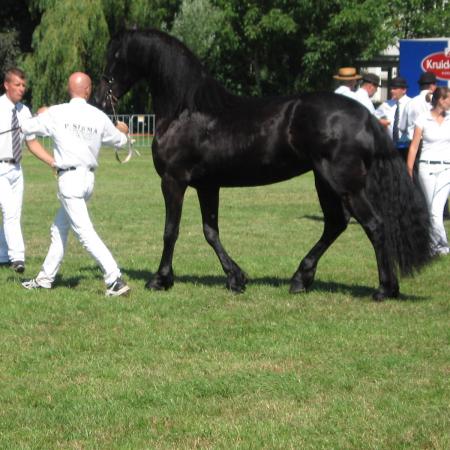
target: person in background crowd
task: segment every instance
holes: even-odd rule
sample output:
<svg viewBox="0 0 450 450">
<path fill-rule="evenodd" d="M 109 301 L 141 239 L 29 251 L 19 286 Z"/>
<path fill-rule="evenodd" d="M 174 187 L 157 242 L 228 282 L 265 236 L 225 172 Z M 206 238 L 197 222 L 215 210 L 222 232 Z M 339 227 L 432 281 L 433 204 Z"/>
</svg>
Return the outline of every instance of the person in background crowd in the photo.
<svg viewBox="0 0 450 450">
<path fill-rule="evenodd" d="M 417 119 L 413 137 L 409 150 L 407 160 L 407 166 L 410 176 L 413 177 L 413 170 L 420 144 L 422 140 L 422 148 L 419 160 L 418 176 L 426 197 L 431 217 L 431 237 L 433 253 L 437 255 L 446 255 L 450 252 L 443 220 L 443 209 L 450 192 L 450 88 L 444 87 L 437 87 L 433 92 L 431 100 L 431 109 L 420 114 Z"/>
<path fill-rule="evenodd" d="M 31 117 L 31 113 L 27 106 L 21 103 L 26 90 L 26 75 L 20 68 L 10 68 L 5 71 L 3 84 L 5 92 L 0 98 L 0 203 L 3 219 L 3 225 L 0 229 L 0 265 L 9 266 L 19 274 L 25 271 L 25 246 L 21 226 L 21 215 L 23 200 L 24 182 L 22 168 L 22 145 L 25 136 L 20 130 L 20 126 L 23 121 Z M 54 159 L 46 151 L 31 133 L 26 138 L 27 147 L 33 154 L 51 166 Z"/>
<path fill-rule="evenodd" d="M 335 89 L 335 93 L 349 97 L 355 99 L 355 92 L 357 84 L 357 81 L 361 79 L 361 75 L 359 75 L 354 67 L 344 67 L 339 69 L 337 74 L 332 77 L 339 82 L 339 86 Z"/>
<path fill-rule="evenodd" d="M 431 104 L 426 100 L 428 93 L 432 94 L 436 88 L 436 74 L 429 72 L 423 72 L 418 81 L 420 88 L 420 92 L 417 96 L 413 97 L 406 107 L 405 112 L 400 123 L 400 128 L 407 131 L 409 140 L 413 139 L 414 130 L 417 117 L 422 113 L 431 110 Z"/>
<path fill-rule="evenodd" d="M 427 101 L 427 95 L 432 94 L 437 87 L 437 82 L 436 75 L 431 72 L 423 72 L 418 81 L 420 92 L 418 95 L 411 99 L 407 106 L 404 114 L 400 123 L 400 128 L 407 130 L 409 140 L 412 140 L 415 126 L 415 121 L 420 114 L 431 109 L 431 103 Z M 450 216 L 448 205 L 448 199 L 444 205 L 443 217 L 448 219 Z M 419 151 L 420 153 L 420 146 Z"/>
<path fill-rule="evenodd" d="M 375 114 L 379 119 L 385 118 L 387 122 L 387 130 L 393 141 L 395 146 L 399 150 L 406 161 L 407 152 L 410 141 L 409 141 L 406 128 L 401 130 L 400 124 L 405 122 L 403 118 L 407 105 L 411 99 L 406 93 L 408 88 L 407 81 L 399 75 L 391 80 L 390 87 L 390 92 L 391 98 L 383 103 L 376 109 Z"/>
<path fill-rule="evenodd" d="M 41 269 L 36 278 L 22 283 L 25 289 L 51 288 L 62 262 L 67 241 L 69 229 L 73 230 L 82 245 L 92 256 L 103 270 L 107 296 L 115 296 L 126 295 L 131 288 L 122 280 L 120 270 L 110 252 L 96 232 L 91 222 L 86 203 L 92 195 L 94 186 L 94 172 L 98 165 L 98 156 L 102 143 L 117 146 L 124 146 L 128 141 L 128 126 L 124 123 L 119 121 L 115 127 L 107 115 L 87 102 L 91 95 L 92 85 L 89 76 L 80 72 L 75 72 L 68 79 L 68 90 L 71 98 L 70 102 L 50 107 L 36 117 L 23 122 L 21 129 L 26 134 L 40 134 L 52 137 L 55 143 L 55 165 L 58 177 L 58 197 L 61 204 L 51 228 L 51 244 Z"/>
<path fill-rule="evenodd" d="M 366 73 L 362 75 L 362 82 L 358 90 L 356 91 L 355 98 L 358 101 L 363 105 L 373 114 L 375 114 L 375 108 L 373 103 L 371 99 L 377 91 L 380 84 L 380 79 L 377 75 L 370 73 Z"/>
</svg>

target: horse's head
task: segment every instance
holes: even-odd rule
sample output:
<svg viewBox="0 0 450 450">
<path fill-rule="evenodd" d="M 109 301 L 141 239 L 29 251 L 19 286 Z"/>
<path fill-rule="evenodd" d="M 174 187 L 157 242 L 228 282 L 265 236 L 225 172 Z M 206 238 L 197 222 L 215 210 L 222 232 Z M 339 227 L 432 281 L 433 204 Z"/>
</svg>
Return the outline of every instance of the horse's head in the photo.
<svg viewBox="0 0 450 450">
<path fill-rule="evenodd" d="M 108 45 L 106 66 L 101 81 L 94 94 L 93 101 L 95 105 L 108 112 L 114 112 L 118 99 L 126 93 L 139 78 L 139 71 L 129 60 L 128 43 L 129 37 L 127 32 L 124 32 L 119 35 L 114 36 L 110 41 Z"/>
</svg>

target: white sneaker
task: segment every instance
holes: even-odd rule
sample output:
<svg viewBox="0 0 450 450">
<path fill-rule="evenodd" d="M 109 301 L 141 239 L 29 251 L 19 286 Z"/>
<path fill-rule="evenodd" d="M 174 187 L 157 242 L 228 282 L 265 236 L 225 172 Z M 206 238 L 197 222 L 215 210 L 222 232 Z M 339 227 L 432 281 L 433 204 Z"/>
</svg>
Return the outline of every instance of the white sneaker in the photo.
<svg viewBox="0 0 450 450">
<path fill-rule="evenodd" d="M 433 253 L 433 256 L 445 256 L 449 254 L 449 248 L 447 247 L 440 247 L 436 249 L 435 249 Z"/>
<path fill-rule="evenodd" d="M 31 280 L 27 280 L 21 283 L 24 288 L 30 290 L 43 288 L 44 289 L 50 289 L 50 287 L 44 286 L 38 283 L 39 282 L 35 279 L 29 279 Z"/>
<path fill-rule="evenodd" d="M 105 295 L 109 297 L 114 296 L 116 296 L 127 295 L 130 290 L 130 288 L 121 278 L 117 278 L 113 283 L 108 286 Z"/>
</svg>

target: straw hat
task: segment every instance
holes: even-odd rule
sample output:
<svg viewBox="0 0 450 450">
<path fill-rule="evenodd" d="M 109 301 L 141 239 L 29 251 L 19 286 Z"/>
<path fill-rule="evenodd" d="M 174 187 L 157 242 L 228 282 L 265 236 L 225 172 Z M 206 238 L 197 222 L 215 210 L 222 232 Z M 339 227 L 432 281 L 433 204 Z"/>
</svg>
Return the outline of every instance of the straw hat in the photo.
<svg viewBox="0 0 450 450">
<path fill-rule="evenodd" d="M 333 76 L 334 79 L 339 80 L 358 80 L 362 78 L 361 76 L 357 74 L 356 68 L 352 67 L 343 67 L 338 69 L 338 74 Z"/>
</svg>

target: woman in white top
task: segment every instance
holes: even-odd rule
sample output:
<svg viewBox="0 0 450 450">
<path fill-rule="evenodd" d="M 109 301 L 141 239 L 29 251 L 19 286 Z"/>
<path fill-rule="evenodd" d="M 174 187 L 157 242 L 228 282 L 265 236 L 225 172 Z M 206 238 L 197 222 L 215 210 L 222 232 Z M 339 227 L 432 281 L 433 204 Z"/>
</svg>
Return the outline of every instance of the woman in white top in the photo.
<svg viewBox="0 0 450 450">
<path fill-rule="evenodd" d="M 443 209 L 450 192 L 450 113 L 450 89 L 446 87 L 438 87 L 432 95 L 431 102 L 432 109 L 419 115 L 416 121 L 413 138 L 408 152 L 407 165 L 408 171 L 411 177 L 413 176 L 413 168 L 421 140 L 422 148 L 418 168 L 419 179 L 428 202 L 431 221 L 431 236 L 434 254 L 445 255 L 449 253 L 449 247 L 443 221 Z"/>
</svg>

